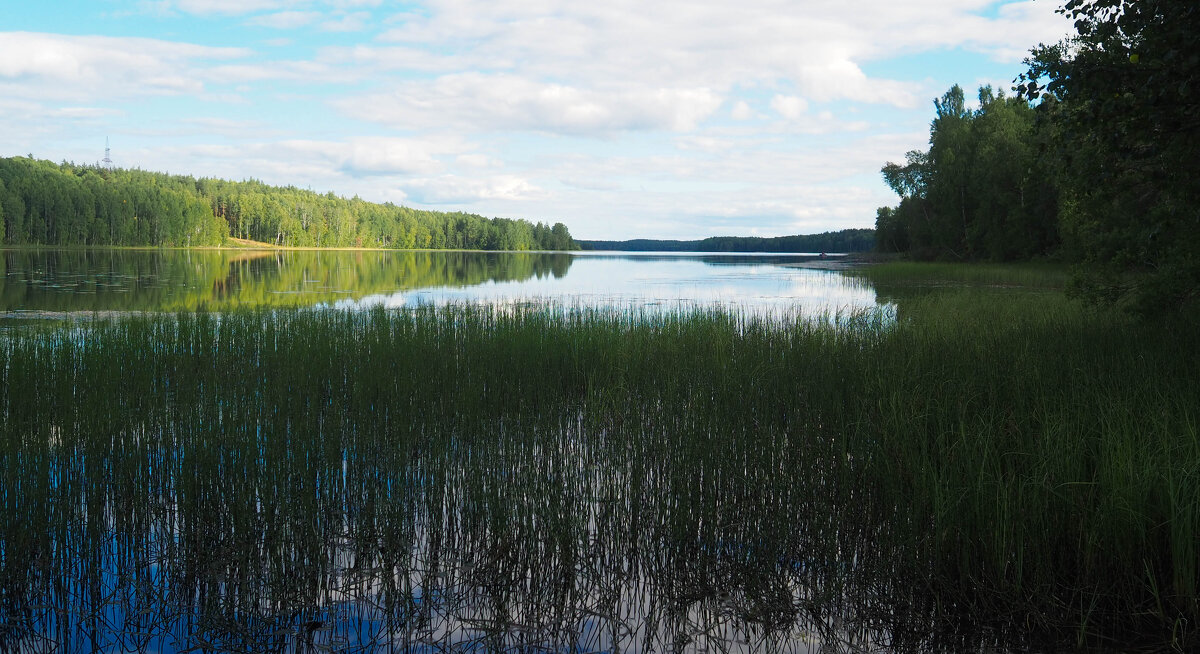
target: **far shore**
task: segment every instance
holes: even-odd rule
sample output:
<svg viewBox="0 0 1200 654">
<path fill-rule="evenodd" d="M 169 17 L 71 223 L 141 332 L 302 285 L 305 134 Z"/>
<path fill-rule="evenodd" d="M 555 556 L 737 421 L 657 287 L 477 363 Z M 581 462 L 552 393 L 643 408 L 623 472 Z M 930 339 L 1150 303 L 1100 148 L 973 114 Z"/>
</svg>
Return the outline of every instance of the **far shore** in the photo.
<svg viewBox="0 0 1200 654">
<path fill-rule="evenodd" d="M 96 250 L 139 251 L 218 251 L 251 252 L 295 251 L 368 252 L 458 252 L 481 253 L 550 253 L 601 252 L 582 250 L 493 250 L 450 248 L 409 248 L 286 246 L 253 240 L 229 238 L 223 245 L 192 246 L 74 245 L 20 244 L 0 244 L 0 251 L 63 250 L 81 251 Z M 829 259 L 823 259 L 791 263 L 783 265 L 819 269 L 837 270 L 859 265 L 894 260 L 896 256 L 871 252 L 853 252 L 849 253 L 828 253 Z M 728 255 L 751 254 L 767 254 L 790 255 L 802 253 L 782 252 L 752 252 L 724 251 L 719 253 L 705 252 L 701 254 L 723 254 Z M 650 254 L 649 252 L 631 251 L 605 251 L 612 254 Z M 685 250 L 669 254 L 691 254 Z"/>
<path fill-rule="evenodd" d="M 558 250 L 492 250 L 449 248 L 410 248 L 283 246 L 262 242 L 230 238 L 225 244 L 204 246 L 162 246 L 92 245 L 0 244 L 0 251 L 11 250 L 17 251 L 30 250 L 74 250 L 79 251 L 96 250 L 143 251 L 335 251 L 358 252 L 457 252 L 494 253 L 498 252 L 521 253 L 578 252 L 579 250 L 568 251 Z"/>
</svg>

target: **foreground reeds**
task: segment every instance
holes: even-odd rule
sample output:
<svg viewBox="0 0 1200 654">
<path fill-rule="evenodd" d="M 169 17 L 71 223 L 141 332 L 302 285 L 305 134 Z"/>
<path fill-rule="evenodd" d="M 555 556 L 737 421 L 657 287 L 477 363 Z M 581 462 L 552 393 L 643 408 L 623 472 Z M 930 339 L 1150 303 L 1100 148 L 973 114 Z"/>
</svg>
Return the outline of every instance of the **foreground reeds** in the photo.
<svg viewBox="0 0 1200 654">
<path fill-rule="evenodd" d="M 334 647 L 549 647 L 555 649 L 696 649 L 747 640 L 774 649 L 800 649 L 813 638 L 850 649 L 885 645 L 898 649 L 1196 647 L 1198 528 L 1200 524 L 1199 328 L 1183 318 L 1146 324 L 1099 314 L 1049 294 L 1007 298 L 952 291 L 906 301 L 895 324 L 884 312 L 814 322 L 703 311 L 654 316 L 579 309 L 263 312 L 127 318 L 64 329 L 10 333 L 3 342 L 0 461 L 0 646 L 36 651 L 50 641 L 149 649 L 166 641 L 217 650 L 298 649 L 313 643 Z"/>
</svg>

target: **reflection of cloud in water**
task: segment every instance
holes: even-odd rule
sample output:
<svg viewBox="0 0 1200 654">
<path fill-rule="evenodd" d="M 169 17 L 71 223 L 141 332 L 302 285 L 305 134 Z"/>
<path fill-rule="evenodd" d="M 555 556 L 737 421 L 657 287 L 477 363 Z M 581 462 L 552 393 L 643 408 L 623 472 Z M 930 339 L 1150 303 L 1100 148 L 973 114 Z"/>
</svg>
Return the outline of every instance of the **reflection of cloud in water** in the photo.
<svg viewBox="0 0 1200 654">
<path fill-rule="evenodd" d="M 760 316 L 798 315 L 811 318 L 836 317 L 873 310 L 878 306 L 873 288 L 859 279 L 848 277 L 838 272 L 777 265 L 754 260 L 725 263 L 717 267 L 695 257 L 584 257 L 575 260 L 568 274 L 556 278 L 546 277 L 516 281 L 489 281 L 475 286 L 430 288 L 369 296 L 337 302 L 334 306 L 346 309 L 380 306 L 394 308 L 428 305 L 468 304 L 493 306 L 554 305 L 576 307 L 672 312 L 697 308 L 720 308 Z"/>
</svg>

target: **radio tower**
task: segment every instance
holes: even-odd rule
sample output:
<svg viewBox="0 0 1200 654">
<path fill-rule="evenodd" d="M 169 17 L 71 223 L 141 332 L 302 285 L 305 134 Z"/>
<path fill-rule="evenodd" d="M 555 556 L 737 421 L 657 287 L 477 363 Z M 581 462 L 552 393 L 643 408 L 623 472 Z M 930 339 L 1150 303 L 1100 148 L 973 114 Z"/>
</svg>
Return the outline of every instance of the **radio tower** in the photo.
<svg viewBox="0 0 1200 654">
<path fill-rule="evenodd" d="M 106 168 L 113 168 L 113 162 L 110 156 L 109 138 L 106 137 L 106 144 L 104 156 L 102 162 Z"/>
</svg>

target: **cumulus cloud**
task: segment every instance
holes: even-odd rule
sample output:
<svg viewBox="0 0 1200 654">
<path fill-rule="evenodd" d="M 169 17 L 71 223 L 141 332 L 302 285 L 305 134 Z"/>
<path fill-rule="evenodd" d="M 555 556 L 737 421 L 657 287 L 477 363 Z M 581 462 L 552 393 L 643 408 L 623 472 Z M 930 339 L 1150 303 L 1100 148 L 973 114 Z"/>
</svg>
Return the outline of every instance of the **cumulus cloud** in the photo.
<svg viewBox="0 0 1200 654">
<path fill-rule="evenodd" d="M 237 144 L 206 144 L 157 147 L 152 153 L 142 153 L 151 167 L 157 162 L 188 161 L 191 174 L 219 175 L 234 179 L 254 177 L 274 184 L 308 186 L 321 190 L 336 189 L 338 193 L 360 193 L 368 199 L 379 199 L 384 188 L 395 188 L 404 183 L 449 175 L 446 164 L 460 156 L 474 154 L 475 145 L 455 136 L 432 136 L 416 138 L 379 138 L 355 137 L 342 140 L 286 139 L 271 141 L 255 141 L 244 138 Z M 252 122 L 206 119 L 183 121 L 188 125 L 205 126 L 218 133 L 225 131 L 244 137 L 256 127 L 261 133 L 270 129 Z M 177 169 L 174 165 L 159 163 L 162 169 Z"/>
<path fill-rule="evenodd" d="M 490 129 L 532 129 L 571 134 L 604 134 L 625 130 L 693 130 L 713 114 L 715 100 L 733 100 L 729 117 L 743 121 L 757 117 L 750 105 L 737 95 L 750 88 L 785 88 L 771 108 L 786 119 L 797 120 L 811 103 L 846 101 L 911 109 L 926 102 L 925 79 L 891 79 L 865 74 L 863 65 L 893 56 L 939 48 L 969 48 L 1000 57 L 1063 33 L 1063 22 L 1046 3 L 1017 2 L 1001 6 L 996 16 L 984 16 L 995 0 L 914 0 L 910 2 L 782 2 L 778 0 L 663 0 L 648 4 L 635 0 L 583 3 L 566 0 L 442 0 L 429 3 L 424 10 L 394 14 L 378 43 L 323 50 L 318 58 L 333 65 L 353 65 L 381 71 L 420 71 L 440 74 L 437 79 L 400 84 L 399 88 L 345 101 L 338 105 L 353 116 L 389 125 L 425 124 L 428 119 L 451 117 L 456 123 Z"/>
<path fill-rule="evenodd" d="M 259 42 L 295 48 L 262 52 L 142 39 L 0 32 L 0 118 L 10 129 L 0 131 L 0 145 L 21 153 L 51 131 L 65 144 L 104 121 L 119 123 L 147 140 L 137 165 L 356 192 L 370 199 L 391 199 L 541 219 L 570 216 L 572 231 L 586 237 L 696 236 L 701 224 L 728 226 L 725 233 L 791 233 L 871 224 L 876 206 L 895 201 L 879 179 L 879 166 L 926 142 L 930 99 L 950 83 L 942 73 L 884 64 L 896 56 L 934 53 L 1018 63 L 1030 45 L 1058 40 L 1070 27 L 1047 1 L 937 0 L 835 2 L 831 0 L 609 0 L 598 4 L 564 0 L 431 0 L 395 5 L 374 0 L 162 0 L 163 19 L 227 21 L 236 30 L 248 25 L 304 30 L 303 38 Z M 242 104 L 136 102 L 148 97 L 188 95 L 209 100 L 233 93 Z M 193 120 L 156 114 L 169 104 L 187 104 Z M 374 29 L 381 31 L 375 41 L 326 34 Z M 342 94 L 320 105 L 320 84 L 338 84 Z M 282 102 L 302 102 L 304 108 L 276 121 Z M 307 61 L 279 60 L 304 51 L 315 53 Z M 1006 74 L 1002 67 L 979 72 L 989 80 Z M 111 107 L 130 112 L 118 118 L 102 113 Z M 221 118 L 204 116 L 219 105 Z"/>
<path fill-rule="evenodd" d="M 428 12 L 394 16 L 395 25 L 381 39 L 411 47 L 426 45 L 454 50 L 473 69 L 516 71 L 534 78 L 586 80 L 596 84 L 618 80 L 649 86 L 707 87 L 722 91 L 738 86 L 790 82 L 805 96 L 911 106 L 918 85 L 901 80 L 869 79 L 860 71 L 862 64 L 897 54 L 946 47 L 969 47 L 999 55 L 1009 53 L 1015 43 L 1027 48 L 1039 38 L 1055 39 L 1064 29 L 1046 3 L 1007 5 L 997 17 L 987 18 L 977 13 L 994 4 L 993 0 L 915 0 L 911 2 L 781 2 L 777 0 L 662 0 L 649 4 L 635 0 L 583 3 L 555 0 L 533 3 L 516 0 L 457 0 L 432 4 Z"/>
<path fill-rule="evenodd" d="M 405 193 L 415 201 L 429 205 L 470 203 L 480 201 L 511 201 L 528 200 L 542 195 L 542 191 L 528 180 L 519 176 L 511 175 L 501 175 L 489 177 L 461 177 L 453 175 L 446 175 L 433 178 L 413 180 L 404 186 Z"/>
<path fill-rule="evenodd" d="M 247 56 L 249 51 L 242 48 L 211 47 L 152 39 L 92 36 L 71 36 L 23 32 L 0 33 L 0 82 L 8 81 L 5 91 L 35 97 L 66 98 L 88 98 L 102 91 L 104 95 L 146 95 L 200 93 L 205 89 L 194 72 L 203 62 L 234 59 Z"/>
<path fill-rule="evenodd" d="M 746 101 L 739 100 L 734 105 L 730 112 L 731 119 L 742 121 L 751 119 L 755 117 L 755 112 Z"/>
<path fill-rule="evenodd" d="M 794 120 L 799 118 L 808 110 L 808 103 L 802 98 L 795 96 L 775 95 L 771 101 L 770 105 L 773 110 L 785 119 Z"/>
<path fill-rule="evenodd" d="M 456 162 L 461 165 L 470 168 L 488 168 L 500 165 L 499 162 L 484 154 L 475 153 L 456 156 Z"/>
<path fill-rule="evenodd" d="M 393 175 L 429 175 L 444 172 L 445 165 L 440 158 L 444 156 L 454 156 L 469 152 L 470 145 L 456 137 L 399 138 L 386 137 L 382 138 L 354 138 L 343 141 L 294 140 L 261 146 L 265 149 L 272 149 L 285 156 L 303 157 L 313 161 L 321 161 L 330 167 L 354 177 Z"/>
<path fill-rule="evenodd" d="M 455 125 L 477 130 L 520 130 L 572 134 L 588 134 L 650 129 L 678 131 L 689 131 L 719 108 L 723 98 L 708 88 L 646 88 L 628 87 L 605 91 L 537 81 L 512 75 L 490 75 L 479 73 L 464 73 L 443 76 L 428 82 L 419 81 L 402 84 L 394 92 L 341 101 L 335 104 L 352 116 L 381 123 L 408 128 Z"/>
</svg>

